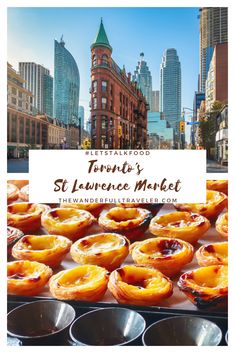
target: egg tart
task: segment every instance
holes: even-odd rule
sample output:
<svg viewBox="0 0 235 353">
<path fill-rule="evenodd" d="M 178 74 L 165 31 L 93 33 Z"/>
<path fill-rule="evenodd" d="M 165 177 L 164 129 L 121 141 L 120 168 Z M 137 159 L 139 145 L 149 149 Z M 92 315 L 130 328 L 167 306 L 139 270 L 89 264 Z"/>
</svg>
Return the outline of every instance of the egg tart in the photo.
<svg viewBox="0 0 235 353">
<path fill-rule="evenodd" d="M 91 226 L 95 219 L 90 213 L 84 210 L 80 210 L 72 208 L 55 208 L 50 210 L 43 214 L 42 219 L 42 223 L 43 227 L 45 227 L 49 234 L 56 234 L 65 236 L 73 241 L 74 241 L 83 236 L 88 228 Z"/>
<path fill-rule="evenodd" d="M 17 200 L 19 196 L 19 189 L 13 184 L 7 183 L 7 202 L 8 204 L 13 202 Z"/>
<path fill-rule="evenodd" d="M 226 208 L 228 203 L 227 198 L 227 197 L 224 193 L 216 191 L 211 190 L 207 190 L 207 202 L 203 204 L 204 203 L 194 204 L 174 204 L 175 208 L 181 211 L 185 211 L 198 213 L 198 214 L 202 215 L 211 220 L 213 220 L 222 212 L 224 208 Z"/>
<path fill-rule="evenodd" d="M 104 214 L 100 216 L 98 221 L 100 226 L 106 231 L 111 232 L 116 232 L 126 236 L 128 239 L 133 240 L 144 234 L 145 231 L 148 227 L 150 221 L 152 217 L 151 212 L 145 209 L 141 208 L 132 208 L 114 207 L 108 211 Z"/>
<path fill-rule="evenodd" d="M 214 305 L 223 306 L 227 304 L 228 290 L 228 267 L 221 265 L 212 265 L 214 266 L 201 267 L 192 271 L 187 272 L 181 275 L 178 282 L 179 289 L 184 292 L 184 293 L 192 303 L 199 307 L 205 307 Z"/>
<path fill-rule="evenodd" d="M 30 182 L 27 180 L 8 180 L 8 183 L 13 184 L 16 186 L 17 186 L 18 189 L 20 189 L 24 186 L 28 184 Z"/>
<path fill-rule="evenodd" d="M 65 256 L 69 252 L 72 242 L 67 238 L 62 236 L 56 235 L 25 235 L 13 246 L 12 253 L 13 257 L 17 259 L 24 260 L 37 261 L 45 264 L 51 267 L 58 267 L 61 262 Z"/>
<path fill-rule="evenodd" d="M 63 208 L 73 208 L 87 211 L 91 213 L 94 217 L 98 217 L 100 213 L 104 206 L 104 204 L 98 203 L 87 203 L 89 204 L 83 203 L 61 203 L 61 205 L 59 205 Z"/>
<path fill-rule="evenodd" d="M 143 208 L 149 210 L 152 214 L 154 217 L 158 212 L 161 208 L 162 208 L 163 204 L 153 203 L 117 203 L 116 205 L 119 207 L 130 208 L 134 207 L 134 208 L 138 207 Z"/>
<path fill-rule="evenodd" d="M 199 265 L 201 266 L 220 265 L 228 265 L 228 243 L 226 242 L 222 242 L 218 243 L 215 243 L 204 245 L 199 248 L 196 253 L 196 257 Z"/>
<path fill-rule="evenodd" d="M 192 245 L 180 239 L 173 239 L 165 237 L 158 237 L 149 239 L 139 242 L 133 243 L 130 248 L 130 252 L 134 262 L 141 265 L 148 265 L 153 267 L 157 269 L 167 276 L 171 277 L 175 275 L 180 272 L 181 268 L 188 263 L 192 261 L 194 253 L 194 249 Z"/>
<path fill-rule="evenodd" d="M 24 236 L 24 233 L 18 229 L 13 227 L 8 226 L 7 229 L 7 254 L 9 259 L 12 253 L 12 248 L 17 241 L 22 237 Z"/>
<path fill-rule="evenodd" d="M 227 195 L 228 195 L 228 180 L 207 180 L 206 185 L 208 190 L 212 190 L 221 192 Z"/>
<path fill-rule="evenodd" d="M 29 201 L 29 186 L 28 184 L 26 185 L 20 189 L 19 194 L 19 198 L 24 201 L 27 202 Z"/>
<path fill-rule="evenodd" d="M 37 204 L 31 203 L 24 202 L 20 203 L 15 203 L 8 205 L 7 210 L 7 219 L 8 225 L 19 229 L 25 233 L 30 233 L 38 230 L 41 226 L 41 218 L 42 214 L 50 208 L 49 206 L 42 204 Z"/>
<path fill-rule="evenodd" d="M 228 214 L 227 212 L 219 216 L 216 222 L 216 229 L 219 234 L 223 237 L 227 239 L 228 239 Z"/>
<path fill-rule="evenodd" d="M 191 243 L 195 243 L 210 227 L 210 223 L 208 219 L 201 215 L 188 212 L 171 212 L 173 213 L 162 214 L 164 215 L 154 217 L 151 221 L 149 228 L 149 231 L 156 236 L 160 236 L 172 238 L 178 238 L 186 241 Z"/>
<path fill-rule="evenodd" d="M 137 305 L 145 306 L 158 305 L 160 301 L 171 296 L 173 292 L 173 285 L 169 278 L 168 278 L 155 268 L 137 265 L 127 265 L 113 271 L 110 276 L 108 286 L 109 289 L 113 295 L 120 304 Z"/>
<path fill-rule="evenodd" d="M 72 246 L 70 252 L 72 257 L 74 261 L 80 264 L 92 264 L 104 267 L 108 270 L 112 271 L 120 266 L 129 253 L 129 242 L 127 238 L 123 236 L 116 233 L 99 233 L 101 234 L 90 235 L 76 241 Z"/>
<path fill-rule="evenodd" d="M 65 300 L 95 301 L 100 300 L 106 292 L 108 280 L 108 274 L 107 270 L 101 267 L 93 265 L 81 265 L 83 266 L 76 267 L 72 269 L 62 271 L 52 276 L 49 283 L 50 290 L 54 298 Z"/>
<path fill-rule="evenodd" d="M 32 296 L 37 294 L 41 292 L 47 283 L 49 279 L 53 273 L 50 267 L 38 262 L 33 261 L 29 261 L 18 261 L 8 262 L 7 267 L 7 282 L 8 294 L 12 294 L 24 296 Z"/>
</svg>

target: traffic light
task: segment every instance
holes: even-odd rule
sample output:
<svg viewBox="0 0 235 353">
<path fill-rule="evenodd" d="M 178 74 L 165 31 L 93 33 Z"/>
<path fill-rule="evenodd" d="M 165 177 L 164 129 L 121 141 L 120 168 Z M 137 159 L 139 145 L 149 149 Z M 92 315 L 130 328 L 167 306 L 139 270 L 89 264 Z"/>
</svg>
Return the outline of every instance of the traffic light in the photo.
<svg viewBox="0 0 235 353">
<path fill-rule="evenodd" d="M 120 138 L 122 135 L 122 126 L 118 126 L 118 137 Z"/>
<path fill-rule="evenodd" d="M 180 133 L 183 134 L 185 133 L 185 122 L 184 121 L 180 121 Z"/>
</svg>

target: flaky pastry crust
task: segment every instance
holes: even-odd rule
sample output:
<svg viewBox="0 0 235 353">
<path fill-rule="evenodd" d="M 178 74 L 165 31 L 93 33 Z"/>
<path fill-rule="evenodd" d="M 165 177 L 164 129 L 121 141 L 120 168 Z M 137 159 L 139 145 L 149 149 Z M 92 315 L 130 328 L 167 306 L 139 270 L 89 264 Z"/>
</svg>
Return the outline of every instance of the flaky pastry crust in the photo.
<svg viewBox="0 0 235 353">
<path fill-rule="evenodd" d="M 7 284 L 8 294 L 11 294 L 23 296 L 32 296 L 37 294 L 41 292 L 47 283 L 49 279 L 53 273 L 50 267 L 38 262 L 33 261 L 29 261 L 15 261 L 7 263 Z"/>
<path fill-rule="evenodd" d="M 157 238 L 151 238 L 140 242 L 136 242 L 131 245 L 130 250 L 131 255 L 133 259 L 136 264 L 152 266 L 160 271 L 165 275 L 170 277 L 174 276 L 179 273 L 182 267 L 191 262 L 194 254 L 194 249 L 191 244 L 180 239 L 173 239 L 165 237 L 159 237 Z"/>
<path fill-rule="evenodd" d="M 158 305 L 162 300 L 171 296 L 173 292 L 173 285 L 169 278 L 168 278 L 155 268 L 137 265 L 127 265 L 113 271 L 110 276 L 108 286 L 109 289 L 113 295 L 120 304 L 138 305 L 145 306 L 153 305 Z"/>
<path fill-rule="evenodd" d="M 133 240 L 144 234 L 144 233 L 147 228 L 152 217 L 151 212 L 145 209 L 139 208 L 130 208 L 114 207 L 108 211 L 104 214 L 100 216 L 98 221 L 100 226 L 105 230 L 109 232 L 116 232 L 126 236 L 128 239 Z"/>
<path fill-rule="evenodd" d="M 38 204 L 23 202 L 19 203 L 13 203 L 7 206 L 7 221 L 8 225 L 19 229 L 25 233 L 30 233 L 38 230 L 41 226 L 41 217 L 44 212 L 50 209 L 50 207 L 46 205 L 42 204 Z"/>
<path fill-rule="evenodd" d="M 207 190 L 207 202 L 204 204 L 174 204 L 175 208 L 181 211 L 185 211 L 194 212 L 204 216 L 209 219 L 212 220 L 216 219 L 217 216 L 222 212 L 224 208 L 226 208 L 228 204 L 228 200 L 226 195 L 224 193 L 216 191 L 211 190 Z"/>
<path fill-rule="evenodd" d="M 127 256 L 129 252 L 129 242 L 127 238 L 119 234 L 115 233 L 102 233 L 98 234 L 87 236 L 75 242 L 72 246 L 70 252 L 72 257 L 74 261 L 80 264 L 92 264 L 104 267 L 108 270 L 112 271 L 121 265 L 121 264 Z"/>
<path fill-rule="evenodd" d="M 93 265 L 81 265 L 83 266 L 76 267 L 72 269 L 62 271 L 52 276 L 49 283 L 50 290 L 54 298 L 65 300 L 95 301 L 101 300 L 106 291 L 107 287 L 108 279 L 108 275 L 107 270 L 101 267 Z"/>
<path fill-rule="evenodd" d="M 192 271 L 187 272 L 181 275 L 178 282 L 179 289 L 184 292 L 184 293 L 192 303 L 199 307 L 219 306 L 223 306 L 227 304 L 228 292 L 228 270 L 227 266 L 219 265 L 215 265 L 213 266 L 201 267 Z"/>
<path fill-rule="evenodd" d="M 201 246 L 197 251 L 196 253 L 196 257 L 199 265 L 201 266 L 220 265 L 228 265 L 228 242 L 219 242 L 217 243 L 213 243 Z"/>
<path fill-rule="evenodd" d="M 220 215 L 217 220 L 216 223 L 216 229 L 219 234 L 224 238 L 228 239 L 228 214 L 227 212 L 225 213 Z"/>
<path fill-rule="evenodd" d="M 86 230 L 92 225 L 95 219 L 90 213 L 84 210 L 80 210 L 72 208 L 55 208 L 46 212 L 42 217 L 42 224 L 47 230 L 49 234 L 56 234 L 65 236 L 73 241 L 74 241 L 85 235 Z"/>
<path fill-rule="evenodd" d="M 13 257 L 20 260 L 24 260 L 37 261 L 45 264 L 51 267 L 58 267 L 61 262 L 69 251 L 72 243 L 68 238 L 62 236 L 54 235 L 25 235 L 13 246 L 12 253 Z"/>
<path fill-rule="evenodd" d="M 156 236 L 160 236 L 172 238 L 178 238 L 188 242 L 193 243 L 197 242 L 210 227 L 210 223 L 208 219 L 201 215 L 189 212 L 171 212 L 163 215 L 154 217 L 150 222 L 149 231 Z"/>
</svg>

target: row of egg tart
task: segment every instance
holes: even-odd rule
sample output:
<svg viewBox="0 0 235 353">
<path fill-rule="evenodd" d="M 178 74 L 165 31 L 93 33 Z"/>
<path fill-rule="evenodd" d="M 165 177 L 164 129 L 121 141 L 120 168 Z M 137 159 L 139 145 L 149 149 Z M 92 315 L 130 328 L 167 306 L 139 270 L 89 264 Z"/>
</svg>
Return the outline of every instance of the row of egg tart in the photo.
<svg viewBox="0 0 235 353">
<path fill-rule="evenodd" d="M 210 228 L 210 221 L 214 221 L 220 214 L 227 205 L 227 196 L 223 193 L 212 191 L 207 191 L 207 204 L 176 204 L 175 207 L 180 212 L 173 212 L 158 216 L 153 217 L 151 212 L 147 208 L 133 207 L 114 207 L 107 211 L 101 213 L 98 219 L 99 226 L 107 232 L 116 232 L 125 235 L 131 240 L 139 239 L 149 227 L 149 232 L 157 236 L 176 237 L 194 243 Z M 89 204 L 85 206 L 91 211 L 78 208 L 78 204 L 61 204 L 60 208 L 51 209 L 48 205 L 21 202 L 8 205 L 8 210 L 7 217 L 9 226 L 19 229 L 25 233 L 31 233 L 36 231 L 42 226 L 51 234 L 63 235 L 74 241 L 85 235 L 86 231 L 95 221 L 94 212 L 96 213 L 98 207 L 103 207 L 103 205 L 97 204 Z M 222 236 L 227 237 L 227 228 L 228 218 L 226 213 L 217 219 L 216 228 Z"/>
<path fill-rule="evenodd" d="M 172 295 L 173 291 L 173 286 L 171 281 L 167 276 L 171 277 L 176 275 L 184 265 L 191 261 L 193 257 L 194 250 L 192 245 L 179 239 L 172 239 L 159 237 L 134 243 L 130 246 L 129 242 L 123 235 L 103 233 L 89 236 L 79 240 L 72 245 L 71 241 L 64 237 L 52 235 L 35 236 L 29 235 L 22 238 L 13 248 L 13 257 L 25 260 L 8 263 L 8 290 L 10 294 L 27 295 L 34 295 L 42 290 L 48 280 L 51 293 L 55 297 L 59 299 L 92 300 L 100 300 L 107 288 L 107 283 L 111 292 L 118 302 L 126 304 L 147 305 L 157 305 L 159 301 Z M 187 272 L 180 276 L 178 283 L 179 288 L 196 304 L 213 304 L 219 301 L 225 301 L 227 297 L 226 275 L 227 267 L 227 242 L 204 245 L 195 253 L 199 264 L 206 267 Z M 61 271 L 52 276 L 52 269 L 47 266 L 57 267 L 69 249 L 73 260 L 81 265 L 72 269 Z M 136 265 L 128 265 L 118 268 L 130 252 Z M 107 274 L 107 270 L 113 271 L 109 277 Z"/>
</svg>

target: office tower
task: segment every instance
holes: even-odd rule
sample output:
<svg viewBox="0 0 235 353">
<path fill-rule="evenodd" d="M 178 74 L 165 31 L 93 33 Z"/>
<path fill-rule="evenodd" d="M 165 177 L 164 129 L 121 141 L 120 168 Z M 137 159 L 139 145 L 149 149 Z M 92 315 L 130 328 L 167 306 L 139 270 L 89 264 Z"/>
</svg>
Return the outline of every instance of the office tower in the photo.
<svg viewBox="0 0 235 353">
<path fill-rule="evenodd" d="M 56 39 L 54 42 L 54 116 L 66 124 L 78 124 L 78 114 L 79 98 L 80 80 L 79 71 L 75 60 L 69 51 L 65 47 L 65 43 L 62 36 L 59 43 Z"/>
<path fill-rule="evenodd" d="M 200 9 L 200 91 L 205 93 L 205 84 L 214 48 L 217 44 L 224 43 L 228 42 L 228 8 L 224 7 L 204 7 Z"/>
<path fill-rule="evenodd" d="M 138 86 L 141 90 L 146 99 L 149 106 L 150 111 L 152 111 L 152 78 L 151 73 L 147 65 L 147 63 L 144 59 L 144 52 L 140 53 L 140 61 L 139 61 L 135 71 L 134 70 L 133 80 L 136 81 Z"/>
<path fill-rule="evenodd" d="M 50 75 L 49 70 L 45 68 L 41 65 L 31 62 L 19 62 L 19 73 L 24 80 L 23 87 L 29 91 L 33 94 L 33 102 L 34 114 L 42 114 L 44 113 L 52 117 L 53 111 L 53 79 Z"/>
<path fill-rule="evenodd" d="M 162 60 L 160 67 L 160 112 L 162 112 L 165 118 L 170 125 L 174 129 L 176 141 L 179 141 L 179 122 L 181 118 L 181 65 L 177 53 L 176 49 L 171 48 L 165 50 L 163 55 Z"/>
<path fill-rule="evenodd" d="M 79 106 L 78 114 L 79 122 L 78 120 L 79 125 L 83 128 L 81 129 L 84 129 L 84 108 L 83 106 Z"/>
<path fill-rule="evenodd" d="M 112 56 L 112 48 L 107 37 L 102 20 L 95 40 L 91 46 L 91 59 L 92 63 L 91 72 L 91 140 L 93 149 L 125 149 L 146 148 L 147 138 L 147 102 L 140 89 L 138 89 L 137 84 L 131 80 L 131 73 L 126 73 L 125 68 L 121 69 L 114 60 Z"/>
<path fill-rule="evenodd" d="M 151 111 L 154 112 L 159 112 L 159 90 L 155 90 L 153 91 L 152 92 L 152 107 Z"/>
</svg>

